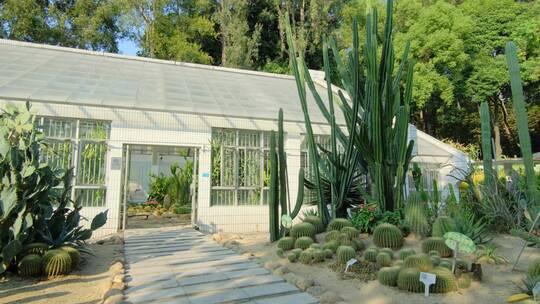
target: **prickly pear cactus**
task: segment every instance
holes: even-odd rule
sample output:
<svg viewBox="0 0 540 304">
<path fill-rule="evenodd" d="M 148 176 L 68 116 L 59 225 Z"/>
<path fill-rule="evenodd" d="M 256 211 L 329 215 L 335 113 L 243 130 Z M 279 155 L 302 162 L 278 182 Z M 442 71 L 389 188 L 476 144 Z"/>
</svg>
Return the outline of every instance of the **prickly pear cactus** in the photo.
<svg viewBox="0 0 540 304">
<path fill-rule="evenodd" d="M 54 249 L 46 252 L 43 257 L 43 273 L 47 275 L 48 277 L 52 277 L 66 274 L 71 271 L 72 260 L 69 254 L 63 250 L 59 249 Z"/>
<path fill-rule="evenodd" d="M 373 241 L 376 246 L 381 247 L 386 247 L 390 248 L 395 249 L 402 247 L 404 240 L 400 229 L 394 225 L 386 223 L 384 223 L 377 226 L 374 231 L 373 236 Z"/>
<path fill-rule="evenodd" d="M 42 259 L 40 255 L 36 254 L 28 254 L 19 261 L 18 266 L 18 274 L 25 277 L 38 276 L 41 274 L 42 270 Z"/>
</svg>

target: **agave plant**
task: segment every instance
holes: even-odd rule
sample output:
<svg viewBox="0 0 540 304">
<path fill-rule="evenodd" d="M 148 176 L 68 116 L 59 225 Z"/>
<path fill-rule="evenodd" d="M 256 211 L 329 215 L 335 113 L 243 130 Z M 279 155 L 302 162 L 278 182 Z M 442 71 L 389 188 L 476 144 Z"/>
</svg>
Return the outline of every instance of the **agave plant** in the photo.
<svg viewBox="0 0 540 304">
<path fill-rule="evenodd" d="M 496 253 L 497 247 L 496 245 L 491 243 L 492 244 L 481 245 L 477 247 L 478 249 L 476 253 L 476 262 L 481 263 L 496 264 L 496 265 L 508 263 L 508 259 L 505 257 Z"/>
<path fill-rule="evenodd" d="M 323 40 L 323 57 L 328 99 L 328 107 L 323 101 L 316 89 L 302 54 L 296 52 L 290 25 L 286 19 L 290 59 L 303 111 L 308 139 L 309 151 L 312 155 L 312 162 L 315 167 L 314 184 L 318 192 L 319 210 L 324 220 L 328 218 L 326 206 L 322 203 L 324 199 L 324 191 L 321 180 L 321 175 L 327 176 L 330 183 L 330 193 L 333 216 L 346 202 L 351 184 L 356 180 L 359 171 L 367 174 L 369 195 L 375 198 L 382 210 L 393 210 L 403 205 L 404 196 L 403 192 L 405 179 L 412 153 L 413 142 L 408 140 L 409 104 L 412 97 L 412 79 L 413 65 L 408 59 L 408 44 L 403 54 L 398 71 L 394 72 L 395 59 L 392 39 L 393 27 L 392 17 L 393 1 L 387 1 L 387 15 L 383 38 L 382 55 L 378 60 L 377 25 L 377 12 L 375 8 L 368 8 L 363 64 L 361 64 L 357 19 L 353 19 L 352 38 L 352 45 L 346 61 L 342 60 L 335 42 L 332 38 Z M 332 147 L 327 159 L 332 165 L 327 169 L 321 166 L 320 153 L 315 144 L 307 106 L 306 85 L 310 90 L 318 107 L 330 126 L 331 130 Z M 332 77 L 329 58 L 329 49 L 331 49 L 342 89 L 334 93 L 331 81 Z M 347 134 L 338 127 L 334 110 L 334 103 L 338 106 L 343 115 Z M 407 73 L 404 92 L 401 87 L 405 69 Z M 342 156 L 337 151 L 338 140 L 343 149 Z M 338 97 L 334 101 L 335 93 Z"/>
</svg>

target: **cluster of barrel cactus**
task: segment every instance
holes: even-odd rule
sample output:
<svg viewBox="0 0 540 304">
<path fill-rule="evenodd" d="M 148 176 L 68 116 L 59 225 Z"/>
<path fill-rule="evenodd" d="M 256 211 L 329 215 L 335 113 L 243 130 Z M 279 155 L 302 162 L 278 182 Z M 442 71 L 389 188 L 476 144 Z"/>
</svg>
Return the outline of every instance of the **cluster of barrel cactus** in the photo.
<svg viewBox="0 0 540 304">
<path fill-rule="evenodd" d="M 35 277 L 43 274 L 49 277 L 53 277 L 66 274 L 80 267 L 81 256 L 79 251 L 75 248 L 66 245 L 56 249 L 49 249 L 49 245 L 42 243 L 32 243 L 27 245 L 23 249 L 23 255 L 18 262 L 17 267 L 19 275 L 26 277 Z"/>
<path fill-rule="evenodd" d="M 448 257 L 452 256 L 452 251 L 445 243 L 444 239 L 440 237 L 431 237 L 426 239 L 425 239 L 422 244 L 422 250 L 424 253 L 428 253 L 432 251 L 437 251 L 441 257 Z"/>
<path fill-rule="evenodd" d="M 453 219 L 447 216 L 440 216 L 436 218 L 437 219 L 433 222 L 432 231 L 432 236 L 435 237 L 443 237 L 445 233 L 456 230 L 456 225 Z"/>
<path fill-rule="evenodd" d="M 394 249 L 400 248 L 403 246 L 404 240 L 401 230 L 397 226 L 387 223 L 383 223 L 378 225 L 375 229 L 373 233 L 373 241 L 376 246 L 381 247 L 386 247 Z"/>
</svg>

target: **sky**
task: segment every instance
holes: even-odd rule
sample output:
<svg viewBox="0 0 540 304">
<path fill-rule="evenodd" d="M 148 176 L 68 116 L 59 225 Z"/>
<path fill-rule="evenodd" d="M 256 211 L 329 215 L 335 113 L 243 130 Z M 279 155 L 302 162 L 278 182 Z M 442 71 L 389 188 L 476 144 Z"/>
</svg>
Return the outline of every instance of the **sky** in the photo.
<svg viewBox="0 0 540 304">
<path fill-rule="evenodd" d="M 122 39 L 118 41 L 119 52 L 120 54 L 137 56 L 137 51 L 139 50 L 136 44 L 131 40 L 126 39 Z"/>
</svg>

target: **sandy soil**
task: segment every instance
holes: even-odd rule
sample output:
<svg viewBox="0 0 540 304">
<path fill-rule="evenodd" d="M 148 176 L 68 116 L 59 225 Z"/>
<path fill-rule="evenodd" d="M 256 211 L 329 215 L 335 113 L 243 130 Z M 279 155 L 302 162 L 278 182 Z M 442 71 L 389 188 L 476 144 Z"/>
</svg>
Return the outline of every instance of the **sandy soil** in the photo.
<svg viewBox="0 0 540 304">
<path fill-rule="evenodd" d="M 127 226 L 128 229 L 149 228 L 154 228 L 174 226 L 189 225 L 191 222 L 191 214 L 174 215 L 176 214 L 166 214 L 159 216 L 155 216 L 150 214 L 147 220 L 144 216 L 136 216 L 128 217 Z"/>
<path fill-rule="evenodd" d="M 115 256 L 118 256 L 122 245 L 103 244 L 105 245 L 92 244 L 87 247 L 92 251 L 93 255 L 82 254 L 83 259 L 81 269 L 65 276 L 49 280 L 45 278 L 35 279 L 23 279 L 11 274 L 0 280 L 0 303 L 19 303 L 48 304 L 65 303 L 82 304 L 99 303 L 103 294 L 110 283 L 110 278 L 109 268 L 111 263 Z"/>
<path fill-rule="evenodd" d="M 320 285 L 342 297 L 344 301 L 348 303 L 381 304 L 400 303 L 400 304 L 433 303 L 443 304 L 450 303 L 476 304 L 485 303 L 493 304 L 498 303 L 506 303 L 505 299 L 510 295 L 519 291 L 518 285 L 521 285 L 521 281 L 525 276 L 525 271 L 529 262 L 536 258 L 540 258 L 540 250 L 526 247 L 516 271 L 511 271 L 511 269 L 522 243 L 520 239 L 507 235 L 501 235 L 496 237 L 493 242 L 499 246 L 497 253 L 508 258 L 511 263 L 503 265 L 482 265 L 484 277 L 483 282 L 473 282 L 470 288 L 442 295 L 431 295 L 427 300 L 423 295 L 405 292 L 390 287 L 384 286 L 375 281 L 364 282 L 358 279 L 343 279 L 343 276 L 331 270 L 329 266 L 334 261 L 328 261 L 324 263 L 309 266 L 298 263 L 289 263 L 287 259 L 281 259 L 275 255 L 275 245 L 268 243 L 268 234 L 242 234 L 238 240 L 238 235 L 223 235 L 224 240 L 228 237 L 235 238 L 239 245 L 239 251 L 248 252 L 259 258 L 264 262 L 272 260 L 278 260 L 296 274 L 308 278 L 312 278 Z M 407 237 L 405 247 L 413 248 L 420 252 L 420 241 Z M 371 241 L 367 236 L 363 236 L 367 244 L 371 246 Z M 320 234 L 317 239 L 322 239 Z"/>
</svg>

